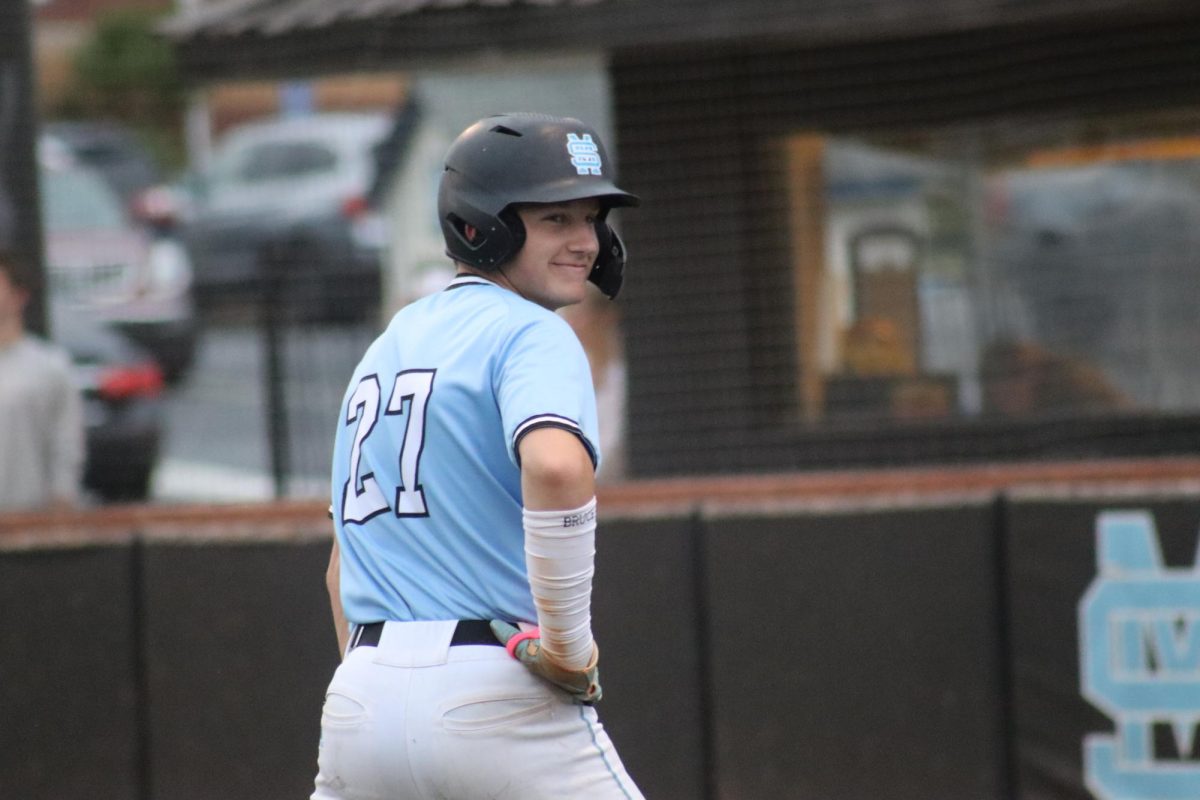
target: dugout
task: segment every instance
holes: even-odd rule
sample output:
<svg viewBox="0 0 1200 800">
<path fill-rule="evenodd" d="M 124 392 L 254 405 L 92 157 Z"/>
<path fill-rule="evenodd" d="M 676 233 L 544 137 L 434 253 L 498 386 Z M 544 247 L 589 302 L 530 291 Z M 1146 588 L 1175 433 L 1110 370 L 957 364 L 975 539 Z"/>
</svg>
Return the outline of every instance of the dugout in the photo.
<svg viewBox="0 0 1200 800">
<path fill-rule="evenodd" d="M 1200 377 L 1191 312 L 1199 299 L 1190 253 L 1200 246 L 1190 220 L 1200 211 L 1200 82 L 1200 11 L 1182 0 L 1096 0 L 1019 4 L 982 0 L 841 3 L 813 0 L 729 4 L 705 0 L 439 4 L 406 2 L 294 4 L 260 1 L 195 9 L 166 23 L 188 77 L 196 86 L 245 78 L 291 78 L 347 71 L 506 71 L 512 57 L 582 55 L 605 69 L 622 181 L 643 195 L 644 206 L 619 220 L 635 260 L 622 302 L 630 475 L 635 476 L 1190 453 L 1200 440 Z"/>
</svg>

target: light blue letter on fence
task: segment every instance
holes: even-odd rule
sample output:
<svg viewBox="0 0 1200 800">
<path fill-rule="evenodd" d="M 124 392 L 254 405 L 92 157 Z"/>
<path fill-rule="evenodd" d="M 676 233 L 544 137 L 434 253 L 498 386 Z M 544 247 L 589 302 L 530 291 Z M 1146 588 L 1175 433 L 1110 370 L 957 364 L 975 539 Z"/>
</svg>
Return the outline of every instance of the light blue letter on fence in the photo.
<svg viewBox="0 0 1200 800">
<path fill-rule="evenodd" d="M 1079 604 L 1081 690 L 1086 699 L 1115 721 L 1116 735 L 1090 734 L 1084 740 L 1084 769 L 1087 786 L 1100 800 L 1197 800 L 1200 796 L 1200 761 L 1191 759 L 1196 728 L 1200 720 L 1200 574 L 1195 563 L 1188 569 L 1165 569 L 1153 516 L 1144 510 L 1099 513 L 1096 525 L 1097 575 Z M 1153 725 L 1170 724 L 1181 759 L 1159 759 L 1153 751 Z"/>
</svg>

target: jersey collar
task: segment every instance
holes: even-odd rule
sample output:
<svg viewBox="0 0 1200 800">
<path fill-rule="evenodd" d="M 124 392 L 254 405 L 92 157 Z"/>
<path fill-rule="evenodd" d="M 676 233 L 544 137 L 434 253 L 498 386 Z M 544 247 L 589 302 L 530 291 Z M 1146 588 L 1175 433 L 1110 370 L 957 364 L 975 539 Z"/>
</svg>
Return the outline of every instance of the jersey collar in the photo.
<svg viewBox="0 0 1200 800">
<path fill-rule="evenodd" d="M 444 291 L 448 291 L 470 285 L 489 285 L 493 286 L 497 285 L 480 276 L 469 273 L 460 273 L 445 287 Z"/>
</svg>

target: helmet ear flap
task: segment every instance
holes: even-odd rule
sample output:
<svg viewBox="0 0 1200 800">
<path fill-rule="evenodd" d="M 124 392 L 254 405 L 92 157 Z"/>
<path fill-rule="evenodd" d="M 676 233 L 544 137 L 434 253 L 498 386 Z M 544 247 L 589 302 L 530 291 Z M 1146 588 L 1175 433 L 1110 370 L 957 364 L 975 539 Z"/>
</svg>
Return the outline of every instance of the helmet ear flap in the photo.
<svg viewBox="0 0 1200 800">
<path fill-rule="evenodd" d="M 484 237 L 477 227 L 468 222 L 455 213 L 447 216 L 448 232 L 454 237 L 456 245 L 469 251 L 477 251 L 484 243 Z"/>
<path fill-rule="evenodd" d="M 598 257 L 587 279 L 595 284 L 601 292 L 611 299 L 616 297 L 623 285 L 623 274 L 626 261 L 626 249 L 619 235 L 603 220 L 597 220 L 595 225 L 599 249 Z"/>
<path fill-rule="evenodd" d="M 526 239 L 526 232 L 524 224 L 515 208 L 509 206 L 502 210 L 497 216 L 507 235 L 507 250 L 501 262 L 506 261 L 516 255 L 524 246 Z"/>
<path fill-rule="evenodd" d="M 477 213 L 469 220 L 455 213 L 447 214 L 443 222 L 443 230 L 447 244 L 447 256 L 479 269 L 488 270 L 495 269 L 514 255 L 524 245 L 525 231 L 518 215 L 507 208 L 496 217 Z"/>
</svg>

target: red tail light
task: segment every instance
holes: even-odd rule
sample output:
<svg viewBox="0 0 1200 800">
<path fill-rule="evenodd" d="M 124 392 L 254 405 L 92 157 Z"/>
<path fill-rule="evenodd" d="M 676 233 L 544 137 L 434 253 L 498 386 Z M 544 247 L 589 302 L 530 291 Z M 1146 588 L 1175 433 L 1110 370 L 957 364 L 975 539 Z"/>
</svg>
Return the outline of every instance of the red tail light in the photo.
<svg viewBox="0 0 1200 800">
<path fill-rule="evenodd" d="M 112 367 L 103 371 L 99 377 L 98 393 L 108 400 L 122 400 L 134 397 L 154 397 L 161 393 L 165 384 L 160 366 L 152 362 L 131 366 Z"/>
<path fill-rule="evenodd" d="M 140 192 L 130 201 L 130 210 L 135 219 L 152 225 L 169 226 L 175 223 L 179 216 L 179 203 L 170 190 L 162 186 L 154 186 Z"/>
<path fill-rule="evenodd" d="M 352 220 L 357 218 L 369 211 L 370 207 L 368 200 L 363 196 L 357 195 L 348 198 L 344 200 L 341 206 L 341 213 L 347 219 Z"/>
</svg>

